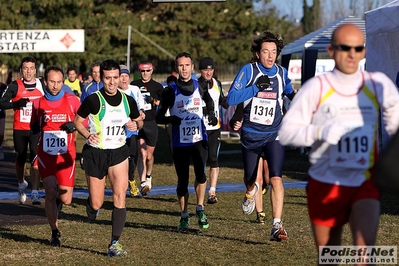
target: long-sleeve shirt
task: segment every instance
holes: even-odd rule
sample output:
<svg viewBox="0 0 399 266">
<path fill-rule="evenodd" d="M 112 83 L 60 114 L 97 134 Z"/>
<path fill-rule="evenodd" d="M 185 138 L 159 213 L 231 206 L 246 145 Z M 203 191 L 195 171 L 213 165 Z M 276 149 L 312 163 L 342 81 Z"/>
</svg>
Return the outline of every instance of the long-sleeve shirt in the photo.
<svg viewBox="0 0 399 266">
<path fill-rule="evenodd" d="M 301 146 L 312 146 L 309 158 L 312 165 L 309 170 L 309 176 L 321 182 L 350 186 L 359 186 L 370 177 L 378 155 L 377 134 L 379 111 L 381 107 L 386 131 L 390 134 L 395 133 L 399 125 L 399 94 L 397 88 L 387 76 L 379 72 L 372 73 L 358 70 L 355 74 L 347 75 L 335 69 L 333 71 L 310 79 L 300 88 L 283 120 L 279 133 L 280 143 L 284 145 Z M 323 141 L 323 130 L 327 130 L 332 125 L 344 126 L 345 130 L 340 141 L 336 146 Z"/>
</svg>

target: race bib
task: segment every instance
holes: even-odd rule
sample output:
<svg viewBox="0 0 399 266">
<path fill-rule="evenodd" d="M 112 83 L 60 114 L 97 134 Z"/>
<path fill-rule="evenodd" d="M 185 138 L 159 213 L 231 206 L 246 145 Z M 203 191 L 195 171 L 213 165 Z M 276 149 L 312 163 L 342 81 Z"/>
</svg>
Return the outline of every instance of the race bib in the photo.
<svg viewBox="0 0 399 266">
<path fill-rule="evenodd" d="M 180 142 L 183 143 L 195 143 L 202 140 L 202 132 L 201 119 L 195 119 L 193 120 L 182 120 L 180 126 L 179 125 L 180 137 Z"/>
<path fill-rule="evenodd" d="M 255 97 L 252 99 L 252 103 L 250 113 L 250 121 L 254 123 L 262 124 L 263 125 L 272 125 L 273 121 L 274 121 L 275 115 L 276 103 L 277 101 L 273 99 L 266 99 Z"/>
<path fill-rule="evenodd" d="M 372 125 L 367 125 L 360 127 L 353 127 L 349 128 L 349 133 L 345 134 L 341 139 L 338 144 L 330 147 L 330 166 L 334 167 L 356 169 L 368 169 L 370 162 L 370 153 L 373 145 L 374 131 Z"/>
<path fill-rule="evenodd" d="M 65 131 L 44 131 L 43 134 L 43 151 L 51 155 L 55 155 L 64 154 L 68 151 L 67 134 Z"/>
<path fill-rule="evenodd" d="M 26 123 L 30 123 L 32 112 L 32 102 L 27 102 L 26 107 L 22 107 L 20 110 L 20 122 Z"/>
</svg>

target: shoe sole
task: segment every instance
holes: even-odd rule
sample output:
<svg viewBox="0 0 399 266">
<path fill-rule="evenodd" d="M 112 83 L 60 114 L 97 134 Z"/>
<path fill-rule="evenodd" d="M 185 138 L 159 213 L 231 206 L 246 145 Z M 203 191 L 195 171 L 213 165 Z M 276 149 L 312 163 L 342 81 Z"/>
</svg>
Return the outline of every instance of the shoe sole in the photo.
<svg viewBox="0 0 399 266">
<path fill-rule="evenodd" d="M 142 188 L 141 193 L 143 196 L 146 196 L 150 190 L 149 186 L 146 186 Z"/>
<path fill-rule="evenodd" d="M 279 242 L 283 240 L 285 240 L 289 237 L 283 232 L 285 231 L 281 228 L 278 232 L 276 232 L 272 235 L 270 237 L 270 241 L 275 241 Z"/>
<path fill-rule="evenodd" d="M 32 205 L 41 205 L 41 202 L 39 201 L 37 202 L 32 202 Z"/>
<path fill-rule="evenodd" d="M 204 229 L 205 229 L 209 228 L 209 224 L 207 225 L 199 225 L 199 228 Z"/>
</svg>

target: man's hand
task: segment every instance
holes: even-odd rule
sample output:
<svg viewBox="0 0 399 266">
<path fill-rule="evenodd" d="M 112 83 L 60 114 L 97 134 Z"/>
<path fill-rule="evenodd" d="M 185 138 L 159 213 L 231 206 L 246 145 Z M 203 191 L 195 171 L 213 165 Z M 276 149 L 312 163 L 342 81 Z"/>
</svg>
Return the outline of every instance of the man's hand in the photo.
<svg viewBox="0 0 399 266">
<path fill-rule="evenodd" d="M 75 130 L 76 132 L 76 130 L 75 126 L 73 122 L 67 122 L 63 124 L 60 127 L 60 129 L 67 132 L 68 133 L 73 133 Z"/>
<path fill-rule="evenodd" d="M 262 91 L 266 89 L 270 86 L 270 80 L 268 76 L 267 75 L 263 75 L 259 77 L 256 83 L 257 88 L 258 86 L 259 91 Z"/>
<path fill-rule="evenodd" d="M 15 102 L 13 102 L 12 107 L 15 109 L 19 109 L 23 107 L 26 107 L 27 103 L 28 101 L 29 103 L 29 99 L 27 98 L 21 98 L 21 99 Z"/>
<path fill-rule="evenodd" d="M 208 124 L 211 126 L 216 126 L 218 122 L 218 120 L 215 116 L 215 112 L 214 111 L 210 111 L 208 115 Z"/>
</svg>

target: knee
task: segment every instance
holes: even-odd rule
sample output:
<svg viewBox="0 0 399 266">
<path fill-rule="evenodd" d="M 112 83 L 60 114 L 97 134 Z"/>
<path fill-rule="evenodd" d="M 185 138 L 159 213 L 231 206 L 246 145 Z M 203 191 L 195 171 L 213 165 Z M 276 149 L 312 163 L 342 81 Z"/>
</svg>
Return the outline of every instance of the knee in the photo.
<svg viewBox="0 0 399 266">
<path fill-rule="evenodd" d="M 178 186 L 176 190 L 177 195 L 183 197 L 181 196 L 185 196 L 188 192 L 188 188 L 186 187 L 184 187 Z"/>
<path fill-rule="evenodd" d="M 212 156 L 209 161 L 209 164 L 211 168 L 214 168 L 219 167 L 218 164 L 218 158 L 216 156 Z"/>
<path fill-rule="evenodd" d="M 273 187 L 283 187 L 282 178 L 280 177 L 273 177 L 271 178 L 270 179 L 270 185 Z"/>
</svg>

